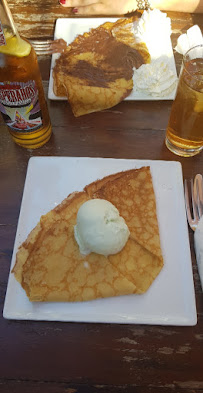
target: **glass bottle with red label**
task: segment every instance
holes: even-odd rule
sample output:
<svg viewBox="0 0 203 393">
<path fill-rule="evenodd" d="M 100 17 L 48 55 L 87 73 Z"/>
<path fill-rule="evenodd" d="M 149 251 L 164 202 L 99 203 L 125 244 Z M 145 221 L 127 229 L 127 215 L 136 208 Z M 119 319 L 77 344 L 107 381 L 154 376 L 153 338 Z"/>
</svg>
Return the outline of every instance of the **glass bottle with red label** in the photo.
<svg viewBox="0 0 203 393">
<path fill-rule="evenodd" d="M 49 115 L 43 89 L 41 77 L 36 54 L 30 43 L 20 37 L 15 26 L 9 9 L 6 0 L 0 0 L 0 111 L 14 141 L 20 146 L 33 149 L 38 148 L 45 144 L 50 138 L 52 131 Z"/>
</svg>

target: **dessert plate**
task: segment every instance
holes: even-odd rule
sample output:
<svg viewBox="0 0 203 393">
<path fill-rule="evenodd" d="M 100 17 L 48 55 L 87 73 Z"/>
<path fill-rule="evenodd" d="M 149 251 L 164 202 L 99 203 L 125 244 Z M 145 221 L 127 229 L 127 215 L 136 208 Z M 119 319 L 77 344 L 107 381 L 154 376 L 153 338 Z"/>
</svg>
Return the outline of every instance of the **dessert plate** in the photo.
<svg viewBox="0 0 203 393">
<path fill-rule="evenodd" d="M 84 186 L 97 179 L 116 172 L 139 167 L 150 165 L 157 204 L 157 213 L 159 225 L 161 245 L 164 259 L 164 267 L 145 294 L 139 295 L 132 295 L 93 300 L 88 302 L 66 303 L 31 303 L 28 299 L 25 292 L 10 272 L 8 284 L 3 314 L 5 318 L 13 319 L 86 322 L 147 324 L 166 325 L 195 325 L 197 321 L 195 298 L 187 223 L 184 202 L 182 170 L 179 162 L 116 159 L 104 158 L 58 157 L 32 157 L 29 162 L 13 253 L 11 264 L 11 270 L 15 263 L 17 249 L 37 223 L 41 216 L 61 202 L 70 192 L 82 190 Z"/>
<path fill-rule="evenodd" d="M 54 38 L 57 39 L 62 38 L 69 44 L 75 39 L 77 35 L 87 32 L 92 28 L 98 27 L 100 25 L 108 21 L 111 22 L 115 22 L 118 18 L 59 18 L 56 22 Z M 166 58 L 169 65 L 175 76 L 177 76 L 175 61 L 171 42 L 170 35 L 164 37 L 164 43 L 161 39 L 162 35 L 160 30 L 160 43 L 156 41 L 156 47 L 160 46 L 160 58 Z M 164 96 L 154 96 L 133 90 L 132 93 L 124 100 L 173 100 L 175 96 L 176 87 L 170 94 Z M 55 65 L 56 59 L 61 55 L 57 54 L 53 54 L 52 57 L 50 75 L 48 93 L 48 98 L 52 100 L 67 100 L 67 97 L 59 97 L 54 94 L 53 89 L 53 69 Z"/>
</svg>

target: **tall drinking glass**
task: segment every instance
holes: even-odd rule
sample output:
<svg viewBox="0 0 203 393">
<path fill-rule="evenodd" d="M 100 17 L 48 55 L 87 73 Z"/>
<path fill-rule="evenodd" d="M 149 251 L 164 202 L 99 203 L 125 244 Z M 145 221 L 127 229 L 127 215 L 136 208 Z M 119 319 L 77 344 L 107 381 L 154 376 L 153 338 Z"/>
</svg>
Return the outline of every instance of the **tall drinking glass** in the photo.
<svg viewBox="0 0 203 393">
<path fill-rule="evenodd" d="M 203 148 L 203 45 L 199 45 L 190 49 L 184 56 L 182 65 L 175 99 L 172 105 L 169 121 L 167 129 L 165 142 L 167 147 L 174 153 L 180 156 L 189 157 L 198 154 Z"/>
</svg>

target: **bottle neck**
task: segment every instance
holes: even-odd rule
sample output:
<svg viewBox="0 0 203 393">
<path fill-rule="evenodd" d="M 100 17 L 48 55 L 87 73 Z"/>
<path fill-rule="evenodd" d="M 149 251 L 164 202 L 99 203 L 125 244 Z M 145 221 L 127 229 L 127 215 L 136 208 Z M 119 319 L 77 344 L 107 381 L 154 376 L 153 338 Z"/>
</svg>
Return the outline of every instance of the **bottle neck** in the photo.
<svg viewBox="0 0 203 393">
<path fill-rule="evenodd" d="M 12 15 L 9 8 L 6 0 L 0 0 L 0 45 L 4 45 L 6 44 L 2 42 L 5 40 L 5 42 L 7 38 L 14 36 L 18 36 L 18 33 L 15 25 L 13 19 Z M 3 38 L 4 35 L 4 40 Z"/>
</svg>

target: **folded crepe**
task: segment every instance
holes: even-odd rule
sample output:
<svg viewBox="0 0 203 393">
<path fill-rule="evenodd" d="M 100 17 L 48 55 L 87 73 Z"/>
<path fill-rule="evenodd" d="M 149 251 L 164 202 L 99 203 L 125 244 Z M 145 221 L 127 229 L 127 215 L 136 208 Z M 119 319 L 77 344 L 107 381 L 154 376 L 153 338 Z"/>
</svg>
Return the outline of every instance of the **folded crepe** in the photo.
<svg viewBox="0 0 203 393">
<path fill-rule="evenodd" d="M 73 112 L 76 117 L 89 113 L 109 108 L 117 104 L 130 94 L 133 88 L 133 73 L 134 67 L 138 68 L 144 63 L 150 62 L 150 56 L 145 44 L 136 42 L 133 32 L 133 23 L 136 17 L 125 19 L 120 19 L 114 23 L 108 22 L 77 37 L 67 48 L 56 61 L 56 64 L 53 70 L 53 89 L 56 96 L 67 96 Z"/>
<path fill-rule="evenodd" d="M 145 292 L 162 269 L 163 261 L 160 244 L 159 233 L 156 211 L 156 204 L 151 175 L 149 166 L 140 169 L 121 172 L 108 176 L 85 187 L 83 191 L 70 194 L 62 203 L 42 217 L 39 222 L 19 249 L 17 253 L 15 266 L 12 271 L 24 289 L 30 301 L 85 301 L 100 298 L 131 294 L 140 294 Z M 74 236 L 74 228 L 79 207 L 86 201 L 92 198 L 100 198 L 108 200 L 115 205 L 125 220 L 130 232 L 130 236 L 124 248 L 118 253 L 107 257 L 94 253 L 85 256 L 80 254 L 79 248 Z"/>
</svg>

